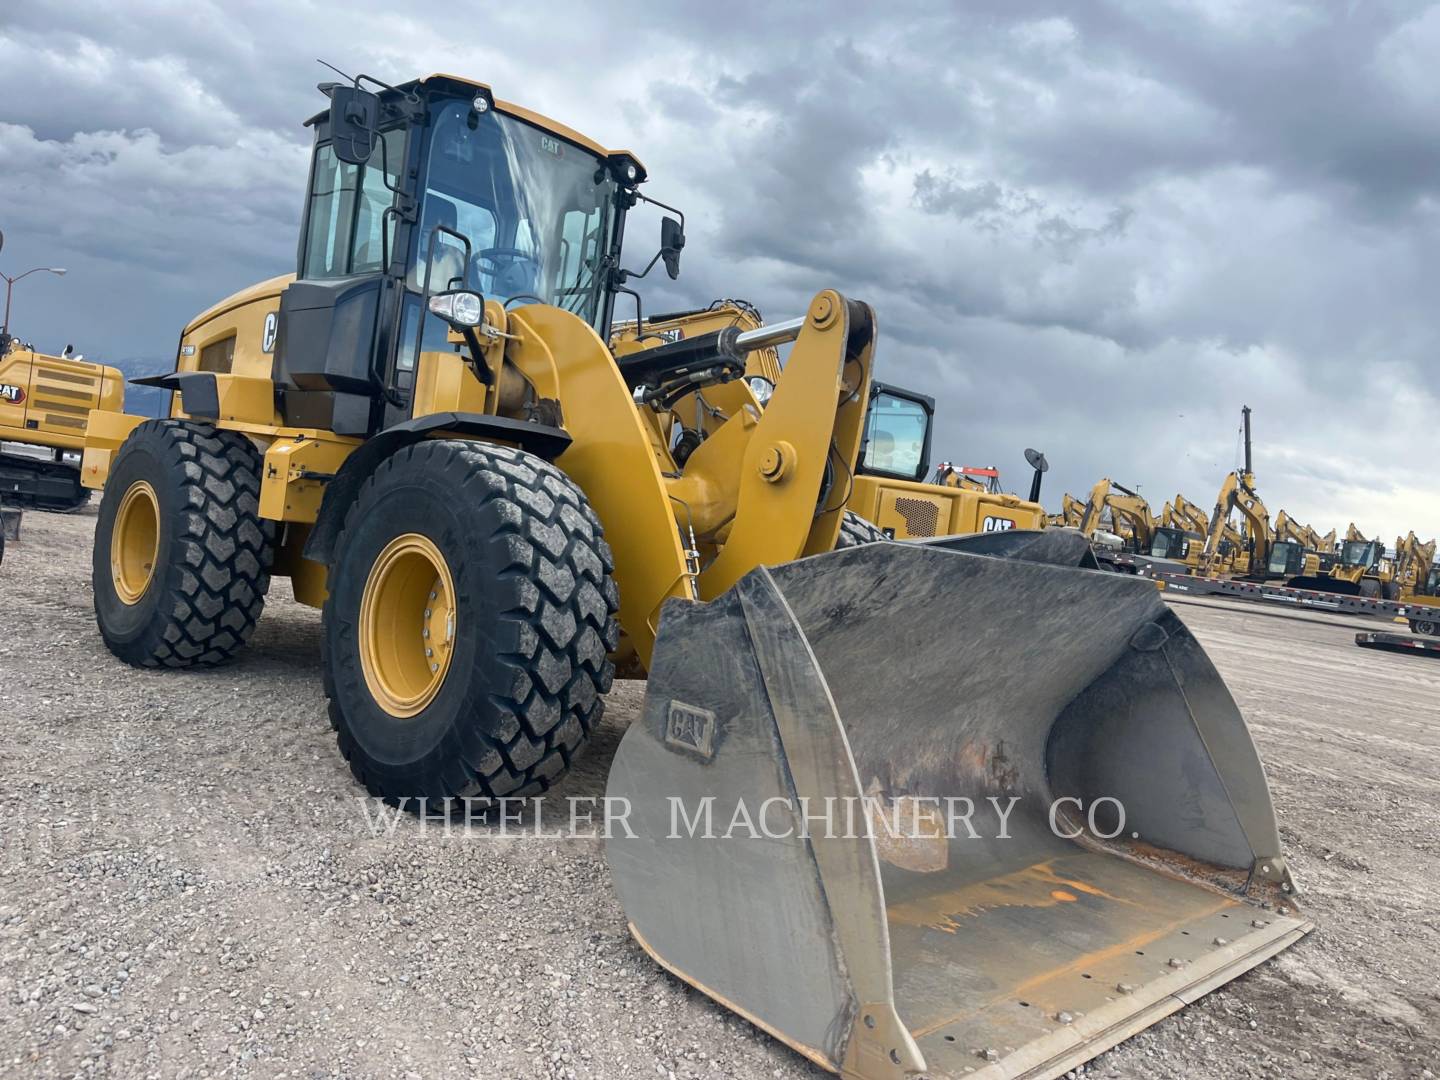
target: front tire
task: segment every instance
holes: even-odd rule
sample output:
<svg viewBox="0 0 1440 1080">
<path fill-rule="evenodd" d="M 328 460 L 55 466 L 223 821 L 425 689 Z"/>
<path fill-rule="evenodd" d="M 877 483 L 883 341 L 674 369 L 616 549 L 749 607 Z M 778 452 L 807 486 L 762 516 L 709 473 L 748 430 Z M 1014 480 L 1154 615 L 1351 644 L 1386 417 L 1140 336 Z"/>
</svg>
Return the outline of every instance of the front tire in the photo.
<svg viewBox="0 0 1440 1080">
<path fill-rule="evenodd" d="M 369 793 L 393 801 L 415 798 L 410 807 L 539 794 L 563 774 L 599 722 L 614 673 L 608 655 L 618 645 L 618 593 L 612 578 L 613 561 L 601 527 L 582 491 L 558 469 L 533 455 L 505 447 L 453 440 L 428 440 L 403 448 L 379 465 L 358 494 L 338 538 L 323 623 L 325 689 L 341 752 Z"/>
<path fill-rule="evenodd" d="M 861 546 L 871 543 L 884 541 L 888 539 L 880 528 L 854 512 L 847 510 L 843 513 L 841 525 L 834 549 L 839 550 Z"/>
<path fill-rule="evenodd" d="M 97 622 L 106 646 L 119 658 L 136 667 L 183 667 L 217 664 L 231 659 L 247 642 L 263 609 L 275 544 L 275 524 L 258 516 L 261 457 L 245 436 L 199 423 L 166 419 L 140 424 L 120 447 L 105 486 L 97 521 L 92 562 L 92 579 Z"/>
</svg>

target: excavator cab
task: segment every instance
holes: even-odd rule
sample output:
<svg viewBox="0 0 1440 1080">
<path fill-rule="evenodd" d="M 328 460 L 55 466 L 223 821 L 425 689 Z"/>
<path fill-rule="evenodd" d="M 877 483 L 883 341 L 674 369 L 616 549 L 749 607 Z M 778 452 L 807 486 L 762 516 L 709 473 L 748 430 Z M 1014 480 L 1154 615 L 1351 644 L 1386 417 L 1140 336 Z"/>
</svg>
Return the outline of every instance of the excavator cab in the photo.
<svg viewBox="0 0 1440 1080">
<path fill-rule="evenodd" d="M 1168 526 L 1158 526 L 1154 529 L 1148 553 L 1151 557 L 1183 561 L 1189 556 L 1192 541 L 1198 539 L 1203 542 L 1203 538 L 1185 530 Z"/>
<path fill-rule="evenodd" d="M 1279 540 L 1271 544 L 1266 570 L 1269 577 L 1295 577 L 1305 572 L 1307 550 L 1298 542 L 1287 540 Z"/>
</svg>

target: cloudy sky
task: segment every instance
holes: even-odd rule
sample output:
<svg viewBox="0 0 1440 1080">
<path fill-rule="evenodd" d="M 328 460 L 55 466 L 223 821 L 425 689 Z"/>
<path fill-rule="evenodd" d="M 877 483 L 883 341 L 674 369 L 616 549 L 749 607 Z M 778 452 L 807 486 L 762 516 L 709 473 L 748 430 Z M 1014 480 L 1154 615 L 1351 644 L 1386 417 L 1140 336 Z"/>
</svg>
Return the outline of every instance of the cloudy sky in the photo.
<svg viewBox="0 0 1440 1080">
<path fill-rule="evenodd" d="M 652 195 L 685 208 L 690 232 L 681 281 L 650 287 L 651 310 L 726 296 L 749 298 L 776 320 L 797 314 L 817 289 L 834 286 L 877 307 L 882 331 L 878 375 L 938 398 L 937 456 L 1000 467 L 1011 487 L 1025 487 L 1024 446 L 1048 453 L 1047 503 L 1110 475 L 1160 505 L 1177 491 L 1207 506 L 1237 456 L 1240 406 L 1253 406 L 1258 487 L 1269 506 L 1326 529 L 1353 521 L 1369 535 L 1440 534 L 1440 407 L 1440 7 L 1420 3 L 1052 2 L 1005 0 L 886 5 L 542 4 L 59 0 L 0 11 L 0 270 L 65 265 L 65 279 L 37 274 L 16 287 L 13 329 L 47 347 L 71 342 L 88 355 L 167 370 L 180 326 L 197 311 L 248 282 L 293 269 L 308 143 L 302 121 L 322 106 L 316 57 L 396 81 L 439 70 L 463 74 L 645 160 Z M 635 221 L 632 262 L 648 257 L 654 223 Z"/>
</svg>

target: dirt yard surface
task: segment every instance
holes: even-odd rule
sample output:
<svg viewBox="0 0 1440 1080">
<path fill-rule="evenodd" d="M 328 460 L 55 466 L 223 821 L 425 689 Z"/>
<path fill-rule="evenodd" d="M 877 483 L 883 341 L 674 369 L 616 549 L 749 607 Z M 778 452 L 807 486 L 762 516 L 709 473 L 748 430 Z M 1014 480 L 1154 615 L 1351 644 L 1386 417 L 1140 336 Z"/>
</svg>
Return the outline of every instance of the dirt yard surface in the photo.
<svg viewBox="0 0 1440 1080">
<path fill-rule="evenodd" d="M 388 834 L 374 835 L 324 714 L 319 671 L 319 618 L 278 583 L 249 652 L 223 670 L 155 673 L 127 669 L 107 654 L 94 627 L 89 584 L 94 510 L 70 517 L 28 512 L 0 572 L 0 1077 L 817 1077 L 824 1075 L 786 1048 L 660 971 L 630 940 L 597 840 L 502 839 L 486 828 L 457 836 L 407 818 Z M 1244 709 L 1266 765 L 1304 909 L 1320 929 L 1294 948 L 1094 1061 L 1082 1071 L 1096 1077 L 1432 1077 L 1440 1065 L 1440 660 L 1360 650 L 1353 631 L 1382 625 L 1208 602 L 1177 602 Z M 616 741 L 642 700 L 640 684 L 617 684 L 603 733 L 556 796 L 599 794 Z"/>
</svg>

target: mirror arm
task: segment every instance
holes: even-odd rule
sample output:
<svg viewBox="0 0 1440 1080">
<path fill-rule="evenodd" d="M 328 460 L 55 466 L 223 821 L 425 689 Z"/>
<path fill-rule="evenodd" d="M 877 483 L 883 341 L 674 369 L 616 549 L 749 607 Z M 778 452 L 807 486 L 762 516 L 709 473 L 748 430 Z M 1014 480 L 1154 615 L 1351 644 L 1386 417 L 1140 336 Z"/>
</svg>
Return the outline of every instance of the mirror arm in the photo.
<svg viewBox="0 0 1440 1080">
<path fill-rule="evenodd" d="M 617 268 L 615 275 L 615 280 L 617 287 L 627 281 L 632 280 L 640 280 L 646 277 L 663 255 L 663 251 L 657 251 L 643 271 L 638 273 L 633 271 Z M 632 290 L 619 289 L 618 291 L 630 291 Z"/>
<path fill-rule="evenodd" d="M 664 203 L 645 195 L 636 189 L 631 194 L 638 199 L 671 212 L 677 215 L 683 231 L 685 224 L 685 216 L 683 212 L 677 208 Z"/>
<path fill-rule="evenodd" d="M 483 360 L 483 351 L 475 327 L 464 325 L 458 327 L 470 353 L 471 366 L 477 378 L 484 386 L 489 387 L 494 384 L 494 376 L 489 367 Z"/>
</svg>

